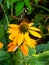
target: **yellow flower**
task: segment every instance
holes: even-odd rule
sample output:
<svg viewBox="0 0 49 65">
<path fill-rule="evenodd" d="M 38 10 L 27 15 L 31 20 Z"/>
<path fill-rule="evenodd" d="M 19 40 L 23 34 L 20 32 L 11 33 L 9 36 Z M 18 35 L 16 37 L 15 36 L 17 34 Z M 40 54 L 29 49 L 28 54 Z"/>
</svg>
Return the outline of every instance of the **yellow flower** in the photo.
<svg viewBox="0 0 49 65">
<path fill-rule="evenodd" d="M 18 24 L 20 25 L 14 24 L 10 24 L 7 32 L 10 33 L 9 38 L 9 39 L 13 41 L 14 42 L 9 43 L 8 48 L 8 52 L 15 51 L 19 46 L 24 55 L 28 55 L 28 47 L 26 46 L 32 47 L 30 48 L 35 48 L 36 42 L 36 40 L 32 39 L 29 34 L 30 34 L 36 37 L 41 38 L 41 35 L 39 33 L 37 33 L 41 30 L 35 27 L 32 27 L 32 24 L 34 23 L 21 22 L 23 23 Z M 13 45 L 12 46 L 12 44 L 13 44 Z M 10 45 L 10 46 L 9 47 L 9 45 Z M 37 32 L 37 31 L 38 31 L 38 32 Z"/>
<path fill-rule="evenodd" d="M 0 49 L 4 48 L 3 47 L 3 43 L 1 41 L 0 43 Z"/>
</svg>

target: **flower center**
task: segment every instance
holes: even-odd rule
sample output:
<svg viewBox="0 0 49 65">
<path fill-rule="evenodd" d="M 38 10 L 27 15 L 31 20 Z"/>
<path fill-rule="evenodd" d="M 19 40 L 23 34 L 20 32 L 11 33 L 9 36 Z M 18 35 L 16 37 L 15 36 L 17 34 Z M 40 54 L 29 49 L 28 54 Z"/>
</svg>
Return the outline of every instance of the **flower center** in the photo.
<svg viewBox="0 0 49 65">
<path fill-rule="evenodd" d="M 19 29 L 21 33 L 23 32 L 24 33 L 28 31 L 28 26 L 29 28 L 28 23 L 24 22 L 23 21 L 20 25 Z"/>
</svg>

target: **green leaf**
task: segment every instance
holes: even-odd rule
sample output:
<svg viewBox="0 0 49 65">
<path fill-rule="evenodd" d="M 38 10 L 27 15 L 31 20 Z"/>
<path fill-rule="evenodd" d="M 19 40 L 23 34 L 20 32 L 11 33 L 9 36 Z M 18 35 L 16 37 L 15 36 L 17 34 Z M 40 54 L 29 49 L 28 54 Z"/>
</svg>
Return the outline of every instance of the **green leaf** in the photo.
<svg viewBox="0 0 49 65">
<path fill-rule="evenodd" d="M 32 8 L 30 4 L 30 0 L 24 0 L 25 5 L 28 7 L 28 13 L 29 15 L 32 11 Z"/>
<path fill-rule="evenodd" d="M 1 21 L 0 19 L 0 25 L 2 25 L 5 31 L 6 30 L 8 29 L 8 23 L 5 16 L 4 17 Z M 10 16 L 8 16 L 9 20 L 10 22 Z M 3 21 L 4 21 L 4 22 L 3 23 Z"/>
<path fill-rule="evenodd" d="M 2 1 L 3 0 L 0 0 L 0 4 Z"/>
<path fill-rule="evenodd" d="M 43 18 L 38 15 L 36 15 L 34 21 L 34 26 L 38 26 L 40 22 L 42 19 Z"/>
<path fill-rule="evenodd" d="M 4 26 L 0 24 L 0 41 L 4 36 Z"/>
<path fill-rule="evenodd" d="M 48 2 L 46 1 L 48 0 L 43 0 L 44 3 Z"/>
<path fill-rule="evenodd" d="M 38 4 L 38 1 L 40 0 L 34 0 L 35 3 Z"/>
<path fill-rule="evenodd" d="M 10 7 L 10 2 L 8 0 L 7 3 L 6 2 L 7 5 L 8 10 Z"/>
<path fill-rule="evenodd" d="M 39 53 L 44 51 L 48 51 L 49 49 L 49 42 L 45 43 L 47 44 L 41 44 L 36 46 L 36 52 Z"/>
<path fill-rule="evenodd" d="M 19 16 L 22 12 L 24 8 L 24 2 L 18 2 L 16 6 L 15 5 L 15 10 L 16 16 Z"/>
<path fill-rule="evenodd" d="M 0 61 L 5 60 L 10 58 L 10 57 L 9 53 L 8 53 L 4 51 L 0 50 Z"/>
<path fill-rule="evenodd" d="M 49 63 L 49 51 L 44 52 L 39 54 L 34 54 L 29 58 L 28 63 L 28 64 L 33 65 L 48 65 Z"/>
<path fill-rule="evenodd" d="M 32 55 L 34 56 L 30 56 L 32 57 L 29 59 L 27 64 L 30 65 L 45 65 L 45 62 L 42 61 L 42 62 L 38 60 L 36 55 Z"/>
<path fill-rule="evenodd" d="M 43 61 L 47 61 L 48 63 L 49 59 L 49 51 L 46 51 L 40 54 L 38 54 L 38 60 Z"/>
<path fill-rule="evenodd" d="M 15 64 L 16 65 L 23 65 L 23 56 L 21 51 L 20 50 L 19 48 L 13 55 L 12 59 Z"/>
<path fill-rule="evenodd" d="M 6 3 L 7 1 L 11 4 L 15 3 L 16 2 L 21 0 L 5 0 Z"/>
<path fill-rule="evenodd" d="M 36 50 L 32 48 L 29 47 L 29 53 L 30 57 L 32 54 L 36 54 Z"/>
</svg>

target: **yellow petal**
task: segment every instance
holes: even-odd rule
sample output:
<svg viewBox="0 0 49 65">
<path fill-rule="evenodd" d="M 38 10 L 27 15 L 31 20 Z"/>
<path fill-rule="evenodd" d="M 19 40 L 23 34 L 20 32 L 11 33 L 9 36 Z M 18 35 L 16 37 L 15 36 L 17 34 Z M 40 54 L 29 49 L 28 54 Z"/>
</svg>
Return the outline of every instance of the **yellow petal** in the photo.
<svg viewBox="0 0 49 65">
<path fill-rule="evenodd" d="M 26 42 L 30 44 L 31 42 L 30 38 L 28 33 L 25 33 L 24 37 Z"/>
<path fill-rule="evenodd" d="M 18 39 L 18 46 L 22 44 L 24 37 L 23 33 L 21 33 Z"/>
<path fill-rule="evenodd" d="M 14 32 L 9 35 L 9 39 L 11 40 L 15 37 L 17 36 L 18 32 L 17 30 L 17 32 L 13 31 Z"/>
<path fill-rule="evenodd" d="M 29 33 L 25 33 L 25 40 L 24 44 L 25 44 L 32 48 L 34 47 L 34 43 L 33 45 L 31 39 L 28 34 Z"/>
<path fill-rule="evenodd" d="M 21 47 L 20 45 L 20 48 L 23 54 L 27 56 L 28 54 L 28 48 L 24 43 Z"/>
<path fill-rule="evenodd" d="M 11 42 L 6 46 L 8 47 L 13 46 L 13 42 Z"/>
<path fill-rule="evenodd" d="M 3 43 L 1 41 L 0 43 L 0 49 L 4 48 L 3 47 Z"/>
<path fill-rule="evenodd" d="M 13 52 L 18 49 L 18 46 L 16 46 L 13 50 Z"/>
<path fill-rule="evenodd" d="M 19 27 L 13 28 L 15 27 L 11 28 L 8 28 L 7 34 L 8 33 L 13 33 L 15 30 L 15 32 L 19 31 Z"/>
<path fill-rule="evenodd" d="M 32 39 L 31 40 L 32 44 L 36 45 L 37 44 L 36 40 Z"/>
<path fill-rule="evenodd" d="M 29 31 L 32 35 L 36 37 L 41 38 L 41 35 L 37 32 L 29 30 Z"/>
<path fill-rule="evenodd" d="M 28 24 L 30 28 L 33 24 L 34 26 L 34 23 L 30 23 L 31 24 Z"/>
<path fill-rule="evenodd" d="M 18 33 L 15 38 L 11 39 L 13 40 L 13 44 L 18 45 L 18 41 L 20 34 Z"/>
<path fill-rule="evenodd" d="M 9 39 L 12 40 L 16 35 L 17 34 L 13 33 L 9 35 Z"/>
<path fill-rule="evenodd" d="M 32 48 L 35 48 L 35 44 L 31 42 L 33 41 L 31 39 L 30 43 L 24 42 L 24 44 Z"/>
<path fill-rule="evenodd" d="M 14 28 L 8 28 L 7 34 L 8 33 L 14 33 L 12 32 L 18 30 Z"/>
<path fill-rule="evenodd" d="M 35 48 L 36 44 L 37 44 L 36 40 L 32 39 L 31 40 L 32 45 L 31 43 L 32 46 L 30 47 Z"/>
<path fill-rule="evenodd" d="M 16 45 L 12 45 L 14 46 L 10 46 L 7 51 L 9 52 L 13 52 L 13 51 L 16 47 Z"/>
<path fill-rule="evenodd" d="M 12 28 L 15 28 L 20 27 L 16 24 L 10 24 L 9 26 Z"/>
<path fill-rule="evenodd" d="M 41 30 L 35 27 L 30 27 L 30 29 L 35 31 L 39 31 Z"/>
</svg>

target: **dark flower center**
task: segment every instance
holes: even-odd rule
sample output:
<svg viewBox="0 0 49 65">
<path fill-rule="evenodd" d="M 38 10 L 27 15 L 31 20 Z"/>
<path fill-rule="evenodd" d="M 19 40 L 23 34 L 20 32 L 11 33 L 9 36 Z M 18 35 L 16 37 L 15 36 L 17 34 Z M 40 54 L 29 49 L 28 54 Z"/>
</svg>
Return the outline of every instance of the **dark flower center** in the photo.
<svg viewBox="0 0 49 65">
<path fill-rule="evenodd" d="M 24 33 L 28 31 L 28 23 L 24 22 L 21 23 L 19 28 L 21 33 Z"/>
</svg>

